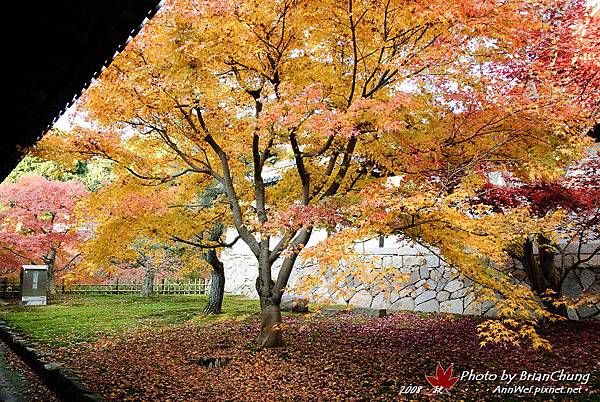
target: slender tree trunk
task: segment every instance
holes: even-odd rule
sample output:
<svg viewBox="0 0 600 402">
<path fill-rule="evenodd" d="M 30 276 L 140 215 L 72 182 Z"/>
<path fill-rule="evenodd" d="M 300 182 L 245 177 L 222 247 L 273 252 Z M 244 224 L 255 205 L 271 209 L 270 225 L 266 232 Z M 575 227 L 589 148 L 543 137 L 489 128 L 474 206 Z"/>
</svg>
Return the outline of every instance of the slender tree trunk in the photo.
<svg viewBox="0 0 600 402">
<path fill-rule="evenodd" d="M 141 294 L 142 297 L 148 297 L 153 295 L 154 293 L 155 269 L 151 263 L 146 262 L 143 266 L 143 276 Z"/>
<path fill-rule="evenodd" d="M 542 274 L 542 271 L 537 261 L 536 260 L 533 248 L 533 243 L 531 240 L 527 239 L 523 245 L 523 254 L 522 263 L 526 273 L 531 283 L 532 289 L 540 295 L 544 293 L 547 288 L 546 282 Z"/>
<path fill-rule="evenodd" d="M 552 252 L 551 243 L 547 237 L 541 235 L 538 237 L 539 247 L 539 263 L 536 259 L 533 248 L 533 242 L 527 239 L 523 246 L 523 254 L 522 263 L 530 281 L 532 288 L 542 300 L 542 302 L 547 310 L 555 314 L 566 316 L 566 309 L 564 308 L 555 306 L 553 302 L 555 298 L 560 292 L 560 275 L 554 263 L 554 253 Z M 556 292 L 556 296 L 545 294 L 548 289 L 552 290 Z"/>
<path fill-rule="evenodd" d="M 224 295 L 225 277 L 223 264 L 218 259 L 214 250 L 209 251 L 215 254 L 216 261 L 213 262 L 209 261 L 212 266 L 211 281 L 208 296 L 208 302 L 204 309 L 204 313 L 209 314 L 220 314 L 222 311 L 222 304 Z"/>
<path fill-rule="evenodd" d="M 539 257 L 542 273 L 549 287 L 554 291 L 554 295 L 544 302 L 548 310 L 563 317 L 568 318 L 568 313 L 567 308 L 563 303 L 557 306 L 553 303 L 556 299 L 561 297 L 561 290 L 563 273 L 562 268 L 560 270 L 555 263 L 555 256 L 550 239 L 543 235 L 541 235 L 537 238 L 540 245 Z"/>
<path fill-rule="evenodd" d="M 48 264 L 48 272 L 47 270 L 48 276 L 48 294 L 52 296 L 55 296 L 57 292 L 56 288 L 56 284 L 55 273 L 54 264 Z"/>
<path fill-rule="evenodd" d="M 56 269 L 55 265 L 56 261 L 56 250 L 52 249 L 49 254 L 46 261 L 47 268 L 47 284 L 48 294 L 51 296 L 55 296 L 57 292 L 56 289 L 56 280 L 55 275 Z"/>
<path fill-rule="evenodd" d="M 211 277 L 211 283 L 208 296 L 208 302 L 204 309 L 204 313 L 209 314 L 220 314 L 222 311 L 222 305 L 224 296 L 225 278 L 223 263 L 219 260 L 216 249 L 209 249 L 204 254 L 204 258 L 212 268 Z M 208 237 L 211 242 L 218 242 L 222 237 L 224 230 L 224 225 L 220 223 L 215 223 Z"/>
<path fill-rule="evenodd" d="M 549 287 L 553 290 L 558 293 L 560 292 L 560 274 L 555 264 L 555 257 L 550 239 L 542 235 L 540 235 L 538 239 L 539 245 L 539 259 L 542 273 Z"/>
</svg>

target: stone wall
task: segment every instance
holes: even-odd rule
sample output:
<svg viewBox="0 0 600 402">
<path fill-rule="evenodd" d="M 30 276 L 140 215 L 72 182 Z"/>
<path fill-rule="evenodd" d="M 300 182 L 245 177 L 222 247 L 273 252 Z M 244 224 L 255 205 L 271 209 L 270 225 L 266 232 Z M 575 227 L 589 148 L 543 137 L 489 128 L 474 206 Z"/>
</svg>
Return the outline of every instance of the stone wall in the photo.
<svg viewBox="0 0 600 402">
<path fill-rule="evenodd" d="M 355 291 L 345 298 L 336 297 L 336 292 L 324 287 L 316 292 L 336 303 L 353 305 L 359 307 L 382 308 L 393 310 L 409 310 L 427 312 L 445 312 L 463 314 L 484 314 L 490 309 L 473 302 L 474 297 L 470 289 L 471 281 L 457 276 L 456 272 L 442 262 L 439 257 L 426 248 L 417 245 L 413 246 L 393 238 L 386 238 L 387 247 L 380 247 L 377 240 L 368 241 L 360 245 L 361 250 L 377 259 L 382 266 L 395 267 L 410 278 L 398 289 L 386 289 L 377 284 L 370 286 L 363 284 L 357 286 Z M 221 257 L 225 266 L 226 278 L 225 292 L 243 295 L 254 298 L 258 297 L 255 287 L 255 282 L 258 272 L 257 263 L 247 246 L 239 242 L 233 248 L 224 251 Z M 311 268 L 303 266 L 299 260 L 290 278 L 290 286 L 295 285 L 301 276 L 310 274 Z M 309 246 L 324 238 L 325 233 L 317 232 L 313 237 Z M 273 267 L 273 277 L 277 275 L 279 265 Z"/>
<path fill-rule="evenodd" d="M 568 274 L 563 283 L 562 289 L 562 293 L 567 296 L 578 296 L 583 292 L 587 292 L 593 294 L 600 294 L 600 271 L 599 267 L 586 267 L 582 268 L 576 268 Z M 576 309 L 568 309 L 568 315 L 570 319 L 584 319 L 593 318 L 600 319 L 600 303 L 596 303 L 596 305 L 587 306 L 583 306 Z"/>
<path fill-rule="evenodd" d="M 325 287 L 315 290 L 317 294 L 339 304 L 348 304 L 358 307 L 383 308 L 391 310 L 406 310 L 428 312 L 443 312 L 476 315 L 494 315 L 494 307 L 489 303 L 478 303 L 474 300 L 472 281 L 457 274 L 455 270 L 447 265 L 432 251 L 419 245 L 412 245 L 391 237 L 385 239 L 385 246 L 380 248 L 378 240 L 370 240 L 359 245 L 359 251 L 374 258 L 379 266 L 394 267 L 407 276 L 407 281 L 402 283 L 400 288 L 385 288 L 378 284 L 359 284 L 347 297 L 338 297 L 336 291 Z M 225 292 L 259 298 L 254 285 L 258 273 L 257 262 L 248 247 L 239 241 L 233 248 L 224 251 L 221 257 L 225 266 L 226 278 Z M 563 287 L 573 295 L 595 288 L 600 294 L 600 272 L 596 273 L 593 267 L 588 264 L 575 272 L 565 280 Z M 288 283 L 291 288 L 304 275 L 310 275 L 312 268 L 302 266 L 302 261 L 298 261 Z M 588 307 L 569 312 L 572 318 L 599 316 L 600 304 L 595 307 Z M 315 232 L 308 246 L 322 240 L 327 234 L 323 232 Z M 273 271 L 273 277 L 277 275 L 279 267 L 275 265 Z M 519 276 L 520 267 L 515 267 L 515 275 Z"/>
<path fill-rule="evenodd" d="M 335 300 L 339 303 L 347 303 L 351 305 L 362 307 L 381 308 L 392 310 L 406 310 L 428 312 L 445 312 L 461 314 L 481 314 L 487 311 L 484 307 L 475 303 L 471 288 L 472 282 L 468 279 L 458 276 L 455 270 L 448 266 L 436 255 L 424 248 L 400 243 L 399 247 L 381 248 L 372 248 L 367 251 L 372 257 L 378 259 L 378 266 L 389 267 L 394 267 L 407 276 L 407 280 L 401 283 L 400 288 L 386 288 L 377 283 L 372 286 L 365 284 L 358 285 L 357 289 L 346 298 Z"/>
<path fill-rule="evenodd" d="M 583 263 L 568 273 L 563 282 L 561 288 L 561 294 L 570 297 L 576 297 L 584 293 L 600 295 L 600 254 L 593 254 L 600 246 L 600 240 L 582 245 L 580 249 L 576 244 L 570 244 L 560 247 L 560 251 L 555 258 L 555 264 L 563 269 L 566 267 L 572 267 L 578 254 Z M 593 318 L 600 319 L 600 302 L 595 305 L 583 306 L 576 309 L 569 309 L 567 313 L 570 319 L 584 319 Z M 526 277 L 521 265 L 515 261 L 512 274 L 517 278 L 524 281 Z"/>
</svg>

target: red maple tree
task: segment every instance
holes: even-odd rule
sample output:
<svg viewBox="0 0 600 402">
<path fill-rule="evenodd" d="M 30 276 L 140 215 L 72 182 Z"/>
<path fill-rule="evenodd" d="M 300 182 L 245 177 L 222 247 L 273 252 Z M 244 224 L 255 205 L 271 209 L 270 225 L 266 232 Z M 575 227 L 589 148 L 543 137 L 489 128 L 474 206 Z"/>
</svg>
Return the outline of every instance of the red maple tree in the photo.
<svg viewBox="0 0 600 402">
<path fill-rule="evenodd" d="M 555 80 L 557 86 L 561 87 L 584 107 L 591 108 L 597 114 L 600 102 L 600 14 L 597 7 L 591 8 L 588 0 L 566 0 L 554 3 L 547 16 L 553 27 L 543 32 L 535 49 L 535 53 L 537 57 L 537 75 L 548 75 Z"/>
<path fill-rule="evenodd" d="M 72 266 L 78 256 L 76 249 L 81 239 L 81 233 L 75 229 L 75 219 L 73 210 L 77 201 L 88 193 L 84 185 L 74 181 L 62 182 L 49 180 L 40 176 L 31 175 L 22 178 L 13 183 L 7 182 L 0 185 L 0 264 L 10 273 L 15 275 L 23 263 L 48 265 L 48 284 L 50 295 L 55 293 L 56 274 L 62 272 Z"/>
<path fill-rule="evenodd" d="M 562 296 L 564 280 L 576 269 L 582 267 L 600 253 L 600 184 L 600 156 L 594 153 L 569 169 L 563 176 L 551 181 L 536 181 L 528 183 L 509 178 L 509 185 L 497 185 L 487 182 L 480 197 L 480 201 L 492 206 L 498 213 L 508 209 L 527 207 L 534 219 L 542 220 L 559 210 L 565 212 L 565 217 L 560 225 L 548 228 L 555 233 L 536 233 L 526 238 L 508 252 L 521 263 L 533 290 L 541 296 L 547 295 L 548 291 L 556 296 Z M 555 298 L 546 298 L 548 309 L 566 315 L 564 307 L 556 308 Z M 567 253 L 573 254 L 573 259 L 561 258 L 559 264 L 555 256 Z M 587 250 L 583 252 L 585 245 Z M 577 295 L 567 295 L 573 297 Z"/>
</svg>

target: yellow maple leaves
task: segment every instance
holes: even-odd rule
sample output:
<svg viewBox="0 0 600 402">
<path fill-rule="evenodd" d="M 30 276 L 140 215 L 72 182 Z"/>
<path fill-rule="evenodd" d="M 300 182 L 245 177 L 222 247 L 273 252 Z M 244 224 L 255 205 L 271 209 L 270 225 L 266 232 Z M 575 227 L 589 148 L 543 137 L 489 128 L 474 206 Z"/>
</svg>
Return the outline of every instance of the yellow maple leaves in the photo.
<svg viewBox="0 0 600 402">
<path fill-rule="evenodd" d="M 470 202 L 482 184 L 481 170 L 508 171 L 517 176 L 556 175 L 569 159 L 577 156 L 584 141 L 580 131 L 585 118 L 566 102 L 559 100 L 553 85 L 538 85 L 536 98 L 525 91 L 526 83 L 506 72 L 526 59 L 527 41 L 544 22 L 539 17 L 543 2 L 522 0 L 509 3 L 389 0 L 336 2 L 316 0 L 220 1 L 200 2 L 175 0 L 168 2 L 83 96 L 80 109 L 92 128 L 77 127 L 71 134 L 51 134 L 37 152 L 55 155 L 58 159 L 99 157 L 113 160 L 120 180 L 90 199 L 89 208 L 107 214 L 113 202 L 119 212 L 98 225 L 97 257 L 108 254 L 115 239 L 129 244 L 138 236 L 195 236 L 217 221 L 233 226 L 256 255 L 265 278 L 271 278 L 271 265 L 281 257 L 292 264 L 309 238 L 312 227 L 321 225 L 338 232 L 319 249 L 319 274 L 344 283 L 338 262 L 354 260 L 365 281 L 380 281 L 386 276 L 369 268 L 371 262 L 354 258 L 349 243 L 362 237 L 400 232 L 408 238 L 434 246 L 465 275 L 508 296 L 512 307 L 530 306 L 527 291 L 505 292 L 510 280 L 492 268 L 507 262 L 506 246 L 515 238 L 537 230 L 526 209 L 498 215 Z M 328 218 L 335 215 L 352 223 L 353 228 L 325 219 L 304 219 L 300 229 L 282 219 L 300 211 L 313 211 Z M 223 194 L 200 206 L 199 195 L 210 184 L 217 183 Z M 284 274 L 266 294 L 276 294 L 287 285 Z M 397 187 L 386 186 L 389 177 L 401 178 Z M 274 248 L 269 240 L 287 239 Z"/>
</svg>

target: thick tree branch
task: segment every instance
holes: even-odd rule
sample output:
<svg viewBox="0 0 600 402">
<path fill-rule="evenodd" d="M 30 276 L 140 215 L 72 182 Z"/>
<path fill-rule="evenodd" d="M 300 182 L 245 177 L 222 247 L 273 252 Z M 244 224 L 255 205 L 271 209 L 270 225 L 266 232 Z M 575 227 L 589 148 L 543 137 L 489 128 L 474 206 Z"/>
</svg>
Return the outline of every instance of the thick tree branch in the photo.
<svg viewBox="0 0 600 402">
<path fill-rule="evenodd" d="M 582 242 L 580 240 L 580 244 L 578 248 L 577 260 L 573 265 L 571 268 L 572 269 L 577 267 L 584 263 L 585 263 L 591 260 L 592 258 L 600 253 L 600 246 L 595 249 L 590 253 L 588 257 L 584 258 L 581 258 L 581 244 Z"/>
<path fill-rule="evenodd" d="M 55 268 L 55 271 L 59 272 L 67 269 L 75 262 L 77 258 L 81 256 L 82 253 L 78 253 L 70 259 L 63 267 L 59 269 Z"/>
<path fill-rule="evenodd" d="M 35 261 L 21 254 L 16 252 L 8 247 L 4 246 L 2 248 L 7 251 L 16 256 L 26 261 L 29 261 L 33 266 L 35 263 Z"/>
<path fill-rule="evenodd" d="M 265 187 L 262 175 L 261 155 L 259 149 L 259 137 L 258 133 L 254 133 L 253 136 L 252 148 L 253 156 L 253 164 L 255 195 L 257 216 L 260 223 L 263 224 L 267 221 L 267 217 L 265 207 Z"/>
<path fill-rule="evenodd" d="M 269 260 L 271 264 L 276 261 L 279 257 L 281 253 L 286 249 L 290 242 L 298 232 L 294 230 L 290 231 L 289 230 L 284 233 L 282 237 L 277 244 L 273 249 L 270 254 Z"/>
<path fill-rule="evenodd" d="M 320 156 L 326 152 L 331 146 L 333 142 L 335 136 L 331 135 L 327 138 L 327 139 L 324 145 L 318 150 L 314 152 L 303 152 L 302 155 L 305 158 L 316 157 Z"/>
<path fill-rule="evenodd" d="M 231 247 L 237 243 L 241 236 L 236 236 L 230 243 L 219 242 L 215 244 L 210 245 L 196 242 L 189 240 L 183 239 L 177 236 L 171 235 L 171 239 L 175 240 L 175 241 L 190 245 L 197 247 L 201 249 L 208 249 L 227 248 Z"/>
<path fill-rule="evenodd" d="M 230 169 L 227 156 L 223 149 L 219 145 L 208 131 L 206 131 L 206 135 L 204 139 L 211 147 L 217 155 L 221 163 L 221 168 L 223 176 L 223 184 L 226 193 L 229 199 L 232 212 L 233 221 L 237 231 L 241 237 L 248 245 L 255 255 L 258 257 L 260 253 L 260 247 L 258 242 L 254 236 L 245 225 L 243 221 L 243 215 L 240 204 L 239 199 L 234 186 L 233 179 Z M 201 114 L 198 114 L 198 118 L 201 119 Z"/>
<path fill-rule="evenodd" d="M 356 146 L 357 142 L 357 136 L 352 136 L 348 142 L 347 146 L 344 152 L 344 156 L 343 160 L 334 180 L 326 191 L 321 195 L 320 199 L 331 196 L 336 194 L 344 179 L 349 169 L 351 162 L 354 150 Z"/>
<path fill-rule="evenodd" d="M 293 131 L 289 136 L 290 143 L 294 152 L 295 164 L 302 183 L 302 205 L 308 205 L 310 198 L 310 178 L 309 174 L 306 169 L 304 162 L 295 133 Z"/>
<path fill-rule="evenodd" d="M 358 47 L 356 33 L 356 25 L 354 21 L 353 10 L 353 0 L 348 0 L 348 10 L 350 26 L 351 34 L 353 57 L 353 63 L 352 78 L 350 92 L 348 99 L 348 108 L 352 103 L 353 99 L 357 81 L 358 77 Z"/>
<path fill-rule="evenodd" d="M 279 272 L 274 286 L 272 292 L 275 298 L 280 298 L 282 293 L 288 282 L 292 270 L 299 253 L 298 247 L 306 244 L 310 238 L 313 228 L 311 226 L 302 229 L 290 244 L 291 254 L 285 257 Z"/>
</svg>

